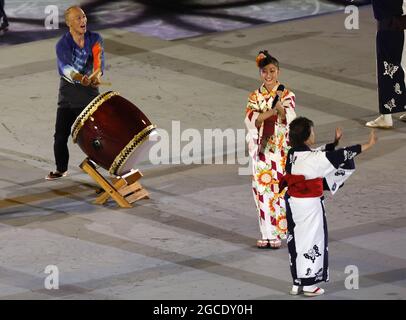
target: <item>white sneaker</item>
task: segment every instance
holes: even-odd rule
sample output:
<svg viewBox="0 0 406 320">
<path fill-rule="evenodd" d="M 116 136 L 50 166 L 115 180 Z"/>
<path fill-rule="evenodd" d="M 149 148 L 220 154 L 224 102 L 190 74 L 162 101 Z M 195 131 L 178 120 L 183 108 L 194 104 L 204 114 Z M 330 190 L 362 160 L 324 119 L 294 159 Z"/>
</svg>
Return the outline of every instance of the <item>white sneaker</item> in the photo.
<svg viewBox="0 0 406 320">
<path fill-rule="evenodd" d="M 304 296 L 307 296 L 312 297 L 321 295 L 325 293 L 325 290 L 316 286 L 307 286 L 303 287 Z"/>
<path fill-rule="evenodd" d="M 293 285 L 291 290 L 290 293 L 292 295 L 298 295 L 302 293 L 303 293 L 303 287 L 301 286 Z"/>
<path fill-rule="evenodd" d="M 406 113 L 402 115 L 401 115 L 399 119 L 402 121 L 406 122 Z"/>
<path fill-rule="evenodd" d="M 377 119 L 367 122 L 366 125 L 367 127 L 376 128 L 389 129 L 393 128 L 393 122 L 391 119 L 390 121 L 386 120 L 384 115 L 380 115 Z"/>
</svg>

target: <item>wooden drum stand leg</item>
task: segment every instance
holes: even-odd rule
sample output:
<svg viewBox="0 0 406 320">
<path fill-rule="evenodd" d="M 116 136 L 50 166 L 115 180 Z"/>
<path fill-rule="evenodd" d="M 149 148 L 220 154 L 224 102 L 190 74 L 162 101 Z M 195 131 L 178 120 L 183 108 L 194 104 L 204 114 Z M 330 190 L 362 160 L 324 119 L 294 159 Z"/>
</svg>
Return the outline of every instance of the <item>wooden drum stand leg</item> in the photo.
<svg viewBox="0 0 406 320">
<path fill-rule="evenodd" d="M 121 208 L 131 208 L 133 203 L 139 200 L 149 198 L 149 194 L 138 181 L 143 176 L 141 172 L 137 170 L 133 170 L 123 176 L 114 178 L 112 183 L 108 182 L 96 169 L 87 157 L 80 165 L 80 168 L 86 172 L 102 188 L 105 192 L 98 197 L 96 199 L 93 203 L 102 205 L 108 201 L 109 197 L 112 197 Z"/>
</svg>

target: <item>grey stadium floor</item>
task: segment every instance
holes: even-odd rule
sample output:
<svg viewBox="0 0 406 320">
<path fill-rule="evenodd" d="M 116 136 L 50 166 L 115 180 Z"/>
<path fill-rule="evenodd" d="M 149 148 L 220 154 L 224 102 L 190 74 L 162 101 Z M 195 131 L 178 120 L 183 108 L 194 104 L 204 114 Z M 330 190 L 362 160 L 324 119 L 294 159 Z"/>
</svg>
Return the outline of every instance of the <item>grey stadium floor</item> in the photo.
<svg viewBox="0 0 406 320">
<path fill-rule="evenodd" d="M 70 143 L 70 176 L 57 182 L 45 182 L 43 177 L 54 168 L 52 147 L 58 83 L 54 52 L 56 37 L 46 39 L 0 47 L 1 127 L 0 132 L 0 299 L 304 299 L 287 295 L 291 282 L 286 244 L 278 251 L 257 250 L 254 244 L 259 234 L 249 176 L 237 174 L 243 164 L 178 164 L 152 165 L 146 162 L 139 168 L 145 173 L 141 183 L 151 192 L 151 199 L 138 202 L 130 209 L 120 209 L 111 201 L 106 207 L 91 204 L 95 196 L 95 184 L 77 166 L 86 157 L 78 147 Z M 297 94 L 297 113 L 314 119 L 319 144 L 331 140 L 336 126 L 344 128 L 343 145 L 366 141 L 369 131 L 363 124 L 377 115 L 377 102 L 374 46 L 375 26 L 370 5 L 360 8 L 360 29 L 349 31 L 344 28 L 344 11 L 282 22 L 262 24 L 235 30 L 207 34 L 170 41 L 124 28 L 99 29 L 105 40 L 107 70 L 104 77 L 114 85 L 103 90 L 116 90 L 139 106 L 160 129 L 172 133 L 172 120 L 180 121 L 181 129 L 244 129 L 243 120 L 247 95 L 260 84 L 254 58 L 260 49 L 267 48 L 281 60 L 282 80 Z M 396 115 L 393 130 L 378 131 L 379 141 L 374 149 L 358 158 L 356 172 L 334 198 L 327 196 L 331 281 L 325 285 L 326 294 L 315 299 L 406 299 L 406 248 L 405 186 L 406 126 Z M 59 290 L 44 289 L 45 267 L 56 264 L 60 272 Z M 345 289 L 346 266 L 355 265 L 359 271 L 359 290 Z"/>
</svg>

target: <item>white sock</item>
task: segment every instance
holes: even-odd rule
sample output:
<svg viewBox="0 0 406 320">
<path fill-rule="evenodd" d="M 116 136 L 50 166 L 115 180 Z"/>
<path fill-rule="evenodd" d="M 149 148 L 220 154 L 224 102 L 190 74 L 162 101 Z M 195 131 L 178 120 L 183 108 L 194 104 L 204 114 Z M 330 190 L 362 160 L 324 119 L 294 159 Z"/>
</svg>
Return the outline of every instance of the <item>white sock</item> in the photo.
<svg viewBox="0 0 406 320">
<path fill-rule="evenodd" d="M 393 120 L 392 122 L 392 114 L 383 114 L 382 116 L 386 123 L 391 124 L 392 124 Z"/>
</svg>

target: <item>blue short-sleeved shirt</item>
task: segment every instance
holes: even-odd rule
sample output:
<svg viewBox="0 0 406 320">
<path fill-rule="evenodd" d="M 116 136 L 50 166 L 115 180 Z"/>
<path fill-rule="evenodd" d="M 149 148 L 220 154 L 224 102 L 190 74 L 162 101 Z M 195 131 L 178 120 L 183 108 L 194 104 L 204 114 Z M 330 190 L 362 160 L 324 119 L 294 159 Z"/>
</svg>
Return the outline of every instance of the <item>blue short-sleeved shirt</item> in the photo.
<svg viewBox="0 0 406 320">
<path fill-rule="evenodd" d="M 59 73 L 63 78 L 72 83 L 78 83 L 72 79 L 72 72 L 84 75 L 91 75 L 95 70 L 100 68 L 101 72 L 104 73 L 104 58 L 103 39 L 98 33 L 87 31 L 85 34 L 84 48 L 80 48 L 75 42 L 70 32 L 68 32 L 57 42 L 56 49 L 58 68 Z"/>
</svg>

